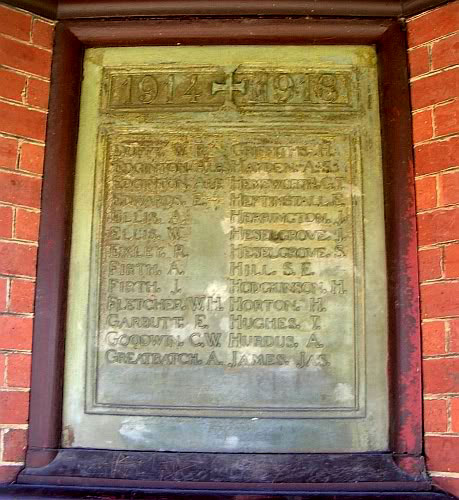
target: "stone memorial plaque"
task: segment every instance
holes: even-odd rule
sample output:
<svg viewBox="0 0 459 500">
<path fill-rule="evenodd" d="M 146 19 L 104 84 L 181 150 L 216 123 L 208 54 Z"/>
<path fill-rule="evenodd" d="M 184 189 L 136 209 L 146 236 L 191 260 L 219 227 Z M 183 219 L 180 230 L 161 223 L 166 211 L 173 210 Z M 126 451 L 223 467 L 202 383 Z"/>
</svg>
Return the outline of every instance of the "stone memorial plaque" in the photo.
<svg viewBox="0 0 459 500">
<path fill-rule="evenodd" d="M 226 47 L 93 48 L 86 52 L 81 106 L 68 311 L 63 446 L 117 449 L 256 452 L 330 452 L 387 450 L 387 328 L 383 198 L 376 56 L 372 47 Z"/>
</svg>

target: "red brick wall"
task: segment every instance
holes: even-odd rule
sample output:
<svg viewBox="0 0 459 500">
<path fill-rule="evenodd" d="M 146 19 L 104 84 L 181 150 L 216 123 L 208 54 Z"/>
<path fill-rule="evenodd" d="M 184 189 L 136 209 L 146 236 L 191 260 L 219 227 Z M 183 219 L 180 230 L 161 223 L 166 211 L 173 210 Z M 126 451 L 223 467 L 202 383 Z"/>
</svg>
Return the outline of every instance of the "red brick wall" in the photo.
<svg viewBox="0 0 459 500">
<path fill-rule="evenodd" d="M 0 482 L 12 480 L 23 462 L 27 429 L 31 348 L 38 226 L 40 215 L 40 197 L 48 98 L 53 26 L 50 22 L 22 11 L 0 5 Z"/>
<path fill-rule="evenodd" d="M 410 66 L 412 81 L 413 124 L 419 233 L 423 329 L 426 450 L 429 470 L 437 483 L 459 495 L 459 163 L 458 156 L 459 130 L 458 115 L 459 1 L 408 20 Z M 0 5 L 0 483 L 13 479 L 23 461 L 27 423 L 31 340 L 33 316 L 33 300 L 43 154 L 52 41 L 52 24 L 36 16 Z"/>
<path fill-rule="evenodd" d="M 417 203 L 423 350 L 424 418 L 425 448 L 428 469 L 437 484 L 459 495 L 459 91 L 459 1 L 447 5 L 408 20 L 408 36 L 413 116 L 413 135 L 415 146 L 415 164 Z"/>
</svg>

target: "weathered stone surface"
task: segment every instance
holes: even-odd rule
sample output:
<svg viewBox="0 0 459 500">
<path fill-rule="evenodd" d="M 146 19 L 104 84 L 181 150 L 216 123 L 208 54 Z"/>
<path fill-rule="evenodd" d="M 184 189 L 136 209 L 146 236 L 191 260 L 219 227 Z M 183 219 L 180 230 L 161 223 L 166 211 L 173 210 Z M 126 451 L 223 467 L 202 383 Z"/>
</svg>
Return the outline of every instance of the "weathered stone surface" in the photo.
<svg viewBox="0 0 459 500">
<path fill-rule="evenodd" d="M 372 48 L 278 47 L 232 47 L 208 48 L 92 49 L 86 55 L 80 130 L 68 330 L 64 431 L 65 445 L 105 448 L 205 451 L 356 451 L 383 450 L 387 448 L 386 319 L 384 241 L 380 149 L 375 57 Z"/>
</svg>

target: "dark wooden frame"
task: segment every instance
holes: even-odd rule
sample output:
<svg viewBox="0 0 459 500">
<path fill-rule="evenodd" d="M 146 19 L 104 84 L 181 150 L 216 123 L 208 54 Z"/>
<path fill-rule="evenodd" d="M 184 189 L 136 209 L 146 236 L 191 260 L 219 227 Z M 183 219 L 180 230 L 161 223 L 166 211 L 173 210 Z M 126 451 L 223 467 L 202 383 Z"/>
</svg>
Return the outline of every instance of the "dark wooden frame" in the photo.
<svg viewBox="0 0 459 500">
<path fill-rule="evenodd" d="M 112 0 L 108 2 L 104 0 L 3 0 L 7 3 L 55 20 L 67 20 L 83 18 L 128 17 L 155 16 L 234 16 L 249 15 L 300 16 L 407 17 L 412 16 L 446 3 L 452 0 L 319 0 L 249 0 L 219 0 L 211 3 L 206 0 L 138 0 L 134 1 L 126 0 Z"/>
<path fill-rule="evenodd" d="M 412 158 L 411 127 L 405 37 L 402 23 L 394 19 L 280 18 L 159 19 L 139 20 L 86 20 L 61 22 L 57 25 L 53 69 L 42 202 L 42 220 L 40 232 L 33 353 L 29 443 L 25 468 L 17 479 L 22 484 L 84 486 L 119 488 L 148 488 L 152 491 L 188 491 L 212 493 L 273 492 L 329 496 L 332 491 L 418 491 L 412 498 L 434 498 L 424 472 L 422 453 L 422 415 L 417 251 Z M 391 426 L 390 453 L 346 454 L 253 454 L 168 453 L 97 450 L 60 449 L 66 299 L 75 158 L 82 60 L 85 47 L 136 45 L 173 45 L 178 44 L 375 44 L 379 54 L 382 115 L 384 176 L 388 251 L 389 298 Z M 281 467 L 288 472 L 275 478 L 267 472 Z M 175 472 L 164 473 L 168 467 Z"/>
</svg>

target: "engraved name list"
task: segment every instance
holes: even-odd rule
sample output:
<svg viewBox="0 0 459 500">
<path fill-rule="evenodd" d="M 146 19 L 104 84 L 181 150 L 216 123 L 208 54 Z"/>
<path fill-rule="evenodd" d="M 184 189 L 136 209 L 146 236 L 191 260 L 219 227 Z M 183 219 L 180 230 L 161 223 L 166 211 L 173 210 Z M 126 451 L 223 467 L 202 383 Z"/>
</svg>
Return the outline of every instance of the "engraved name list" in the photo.
<svg viewBox="0 0 459 500">
<path fill-rule="evenodd" d="M 100 261 L 100 283 L 96 370 L 105 390 L 99 395 L 102 404 L 116 400 L 103 379 L 116 377 L 121 367 L 131 367 L 122 377 L 162 379 L 165 373 L 181 382 L 188 395 L 179 401 L 190 410 L 197 409 L 196 393 L 204 394 L 206 402 L 198 412 L 215 406 L 226 413 L 241 409 L 273 413 L 287 403 L 276 393 L 259 394 L 259 388 L 277 379 L 282 393 L 292 382 L 305 381 L 311 392 L 297 391 L 290 410 L 358 410 L 357 349 L 355 296 L 360 285 L 353 269 L 358 259 L 355 230 L 359 225 L 359 203 L 352 190 L 360 182 L 356 158 L 358 143 L 348 134 L 286 128 L 279 135 L 264 127 L 218 127 L 183 132 L 160 130 L 157 134 L 107 133 Z M 164 378 L 164 389 L 150 393 L 144 381 L 144 398 L 138 406 L 156 407 L 174 406 Z M 213 394 L 211 378 L 218 377 L 230 387 L 241 377 L 245 383 L 230 395 Z"/>
</svg>

